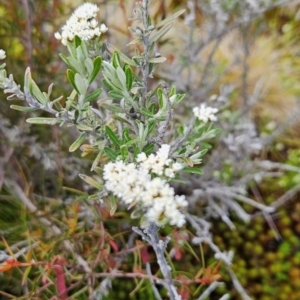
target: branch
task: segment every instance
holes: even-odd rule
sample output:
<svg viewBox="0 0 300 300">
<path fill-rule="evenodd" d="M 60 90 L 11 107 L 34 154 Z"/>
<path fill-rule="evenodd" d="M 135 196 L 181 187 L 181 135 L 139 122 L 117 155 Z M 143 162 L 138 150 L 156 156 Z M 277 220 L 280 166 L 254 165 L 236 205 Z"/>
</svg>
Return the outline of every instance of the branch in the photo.
<svg viewBox="0 0 300 300">
<path fill-rule="evenodd" d="M 168 264 L 164 255 L 164 251 L 166 248 L 168 241 L 169 243 L 169 238 L 165 241 L 161 240 L 159 240 L 158 233 L 157 234 L 158 227 L 153 222 L 145 231 L 147 235 L 147 236 L 139 230 L 135 229 L 134 229 L 138 234 L 142 233 L 142 237 L 147 240 L 149 241 L 149 243 L 153 248 L 156 254 L 158 264 L 165 280 L 164 286 L 168 290 L 170 299 L 173 300 L 180 300 L 181 298 L 178 294 L 175 286 L 174 286 L 172 277 L 170 272 L 171 268 Z"/>
</svg>

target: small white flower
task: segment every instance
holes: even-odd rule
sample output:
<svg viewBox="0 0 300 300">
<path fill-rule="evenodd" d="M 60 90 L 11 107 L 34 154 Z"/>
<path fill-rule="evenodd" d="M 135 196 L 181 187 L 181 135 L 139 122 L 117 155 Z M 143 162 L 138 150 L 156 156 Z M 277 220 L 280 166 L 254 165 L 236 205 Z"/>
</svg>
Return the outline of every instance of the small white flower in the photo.
<svg viewBox="0 0 300 300">
<path fill-rule="evenodd" d="M 96 28 L 96 27 L 98 24 L 97 20 L 93 19 L 90 23 L 90 24 L 92 28 Z M 101 27 L 100 30 L 101 32 Z"/>
<path fill-rule="evenodd" d="M 161 175 L 163 174 L 163 169 L 164 169 L 162 164 L 158 163 L 157 163 L 153 165 L 152 164 L 151 171 L 156 174 Z"/>
<path fill-rule="evenodd" d="M 176 162 L 174 164 L 173 162 L 172 169 L 176 172 L 182 170 L 184 168 L 183 164 Z"/>
<path fill-rule="evenodd" d="M 138 154 L 137 158 L 137 162 L 143 162 L 147 160 L 147 157 L 145 153 L 143 152 L 139 154 Z"/>
<path fill-rule="evenodd" d="M 175 174 L 174 169 L 170 168 L 166 168 L 165 170 L 165 174 L 164 172 L 165 176 L 166 176 L 170 178 L 174 178 L 175 176 Z"/>
<path fill-rule="evenodd" d="M 100 27 L 100 31 L 103 35 L 108 29 L 105 24 L 102 23 Z"/>
<path fill-rule="evenodd" d="M 55 38 L 59 40 L 63 39 L 62 38 L 61 34 L 59 32 L 55 32 L 54 35 Z"/>
<path fill-rule="evenodd" d="M 4 50 L 0 49 L 0 60 L 2 60 L 6 58 L 6 52 Z"/>
<path fill-rule="evenodd" d="M 201 104 L 201 106 L 195 107 L 193 108 L 193 112 L 196 117 L 203 122 L 206 123 L 209 121 L 217 121 L 217 118 L 215 114 L 219 111 L 217 110 L 219 109 L 211 107 L 204 105 L 206 104 Z"/>
</svg>

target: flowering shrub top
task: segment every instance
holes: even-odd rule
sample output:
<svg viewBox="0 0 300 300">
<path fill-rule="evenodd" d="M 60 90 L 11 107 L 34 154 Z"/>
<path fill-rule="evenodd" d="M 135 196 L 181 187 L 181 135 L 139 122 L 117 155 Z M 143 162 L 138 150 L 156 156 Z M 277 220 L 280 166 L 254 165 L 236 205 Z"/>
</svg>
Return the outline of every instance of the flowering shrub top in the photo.
<svg viewBox="0 0 300 300">
<path fill-rule="evenodd" d="M 13 109 L 33 113 L 39 110 L 49 113 L 52 117 L 43 117 L 33 116 L 26 121 L 35 124 L 64 125 L 77 128 L 78 136 L 69 148 L 70 153 L 79 150 L 93 158 L 91 170 L 95 172 L 95 176 L 78 175 L 87 183 L 97 190 L 86 198 L 103 209 L 115 213 L 117 199 L 129 209 L 134 209 L 131 218 L 140 218 L 141 231 L 137 228 L 132 228 L 153 247 L 162 274 L 165 280 L 164 285 L 167 289 L 171 299 L 179 299 L 164 252 L 169 240 L 159 240 L 157 232 L 160 227 L 167 225 L 183 227 L 188 219 L 188 215 L 184 211 L 189 207 L 186 195 L 176 195 L 172 184 L 176 182 L 185 183 L 181 177 L 182 172 L 201 175 L 202 171 L 199 167 L 203 157 L 211 146 L 208 142 L 216 137 L 218 130 L 213 127 L 220 109 L 202 104 L 187 113 L 193 115 L 188 124 L 178 123 L 174 117 L 176 107 L 186 96 L 177 92 L 175 87 L 169 88 L 168 84 L 159 81 L 152 91 L 148 89 L 148 79 L 154 76 L 155 67 L 167 59 L 154 53 L 155 43 L 171 29 L 173 20 L 185 11 L 181 11 L 153 25 L 148 14 L 148 0 L 138 1 L 134 17 L 143 25 L 129 28 L 135 38 L 130 45 L 140 44 L 133 57 L 129 57 L 110 45 L 106 45 L 103 36 L 107 29 L 106 25 L 99 26 L 96 17 L 99 7 L 90 3 L 85 3 L 77 9 L 62 28 L 62 33 L 56 33 L 55 37 L 67 46 L 68 55 L 62 54 L 60 56 L 68 67 L 67 76 L 73 90 L 70 95 L 62 96 L 55 99 L 51 99 L 52 84 L 46 92 L 42 92 L 32 78 L 30 68 L 26 70 L 23 88 L 15 83 L 12 76 L 7 77 L 4 63 L 0 67 L 0 86 L 6 93 L 10 93 L 9 99 L 14 98 L 25 100 L 27 106 L 11 105 Z M 195 217 L 193 224 L 201 233 L 195 243 L 207 242 L 217 254 L 217 258 L 230 265 L 232 254 L 223 253 L 205 236 L 208 226 L 206 221 Z M 223 192 L 210 190 L 211 210 L 222 214 L 222 208 L 213 202 L 213 192 L 218 195 Z M 209 283 L 219 277 L 207 267 L 206 278 L 197 282 Z M 87 273 L 91 274 L 89 266 L 77 256 L 77 261 Z M 232 207 L 239 212 L 244 210 L 232 200 Z M 0 59 L 5 59 L 5 52 L 0 49 Z M 240 200 L 252 204 L 244 195 Z M 257 204 L 258 208 L 265 208 L 263 204 Z M 222 105 L 220 100 L 215 106 Z"/>
</svg>

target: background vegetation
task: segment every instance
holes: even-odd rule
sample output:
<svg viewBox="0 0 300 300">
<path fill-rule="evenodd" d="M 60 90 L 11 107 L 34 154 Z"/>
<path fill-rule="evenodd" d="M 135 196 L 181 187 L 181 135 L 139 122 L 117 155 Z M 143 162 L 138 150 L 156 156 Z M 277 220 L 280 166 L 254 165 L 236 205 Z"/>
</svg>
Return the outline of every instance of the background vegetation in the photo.
<svg viewBox="0 0 300 300">
<path fill-rule="evenodd" d="M 247 223 L 231 212 L 231 221 L 226 223 L 221 217 L 206 210 L 206 192 L 192 203 L 193 214 L 206 215 L 210 223 L 214 242 L 224 251 L 234 250 L 233 268 L 243 287 L 253 299 L 300 299 L 300 122 L 299 83 L 300 49 L 299 41 L 300 15 L 300 1 L 287 1 L 280 6 L 271 3 L 257 14 L 247 13 L 246 1 L 224 1 L 229 17 L 222 21 L 222 16 L 208 4 L 214 1 L 164 1 L 154 0 L 150 15 L 157 22 L 176 10 L 189 7 L 186 14 L 175 22 L 171 31 L 157 46 L 157 51 L 168 58 L 167 62 L 156 70 L 155 77 L 174 84 L 180 92 L 187 93 L 187 98 L 178 112 L 183 123 L 189 119 L 187 111 L 206 100 L 216 98 L 222 107 L 218 124 L 222 131 L 221 136 L 212 144 L 213 150 L 204 165 L 205 174 L 197 178 L 188 186 L 176 186 L 177 191 L 191 196 L 194 189 L 205 190 L 209 184 L 224 193 L 226 187 L 244 187 L 252 199 L 276 207 L 276 212 L 272 214 L 263 213 L 247 204 L 243 206 L 252 219 Z M 136 278 L 100 279 L 97 275 L 117 267 L 125 272 L 143 274 L 144 262 L 155 260 L 151 249 L 143 248 L 131 228 L 134 223 L 122 208 L 112 217 L 98 205 L 87 201 L 87 195 L 93 191 L 78 176 L 79 172 L 88 174 L 92 156 L 85 153 L 70 154 L 67 149 L 77 134 L 67 128 L 35 126 L 25 123 L 26 116 L 10 109 L 10 104 L 1 91 L 0 112 L 0 233 L 19 259 L 49 262 L 62 259 L 66 267 L 70 299 L 88 299 L 91 287 L 101 283 L 109 294 L 98 299 L 129 299 L 155 299 L 148 282 Z M 72 1 L 53 0 L 28 1 L 14 1 L 2 0 L 0 6 L 0 48 L 7 52 L 7 69 L 14 74 L 16 81 L 22 83 L 25 68 L 29 66 L 38 85 L 45 91 L 50 82 L 55 82 L 54 94 L 64 93 L 67 82 L 64 63 L 58 59 L 58 53 L 66 50 L 53 36 L 78 4 Z M 30 269 L 14 268 L 0 275 L 0 299 L 57 299 L 56 273 L 43 266 Z M 166 226 L 162 231 L 163 236 L 170 235 L 176 269 L 193 274 L 208 266 L 216 267 L 216 260 L 208 245 L 197 246 L 191 243 L 195 228 L 190 224 L 182 231 Z M 100 6 L 100 18 L 109 28 L 107 42 L 115 45 L 130 56 L 134 48 L 125 46 L 132 38 L 128 29 L 135 1 L 93 1 Z M 225 268 L 222 264 L 217 272 L 226 285 L 218 287 L 208 299 L 218 299 L 227 291 L 233 299 L 242 299 Z M 95 277 L 86 286 L 84 272 L 73 263 L 78 254 L 94 265 Z M 187 299 L 197 299 L 200 293 L 193 294 L 200 286 L 192 285 Z M 192 12 L 195 19 L 189 21 L 186 16 Z M 7 250 L 5 243 L 0 241 L 0 249 Z M 152 263 L 152 274 L 156 273 L 157 267 Z M 25 204 L 29 201 L 33 205 L 30 210 Z M 241 22 L 245 16 L 249 18 L 250 22 Z M 198 3 L 193 8 L 190 3 Z M 72 251 L 66 242 L 72 245 Z M 258 166 L 254 173 L 253 166 Z M 92 207 L 93 215 L 89 216 Z"/>
</svg>

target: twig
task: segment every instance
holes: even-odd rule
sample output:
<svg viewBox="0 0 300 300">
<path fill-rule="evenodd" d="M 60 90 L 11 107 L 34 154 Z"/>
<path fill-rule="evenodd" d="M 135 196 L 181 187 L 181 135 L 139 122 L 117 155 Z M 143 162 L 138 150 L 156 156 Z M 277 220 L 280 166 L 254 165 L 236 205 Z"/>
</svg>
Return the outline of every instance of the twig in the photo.
<svg viewBox="0 0 300 300">
<path fill-rule="evenodd" d="M 28 61 L 27 62 L 29 66 L 31 65 L 32 55 L 32 48 L 33 50 L 32 43 L 31 33 L 32 31 L 32 25 L 31 14 L 29 6 L 29 1 L 27 0 L 22 0 L 22 2 L 25 14 L 26 30 L 26 34 L 25 41 L 24 45 L 25 45 L 28 57 Z"/>
<path fill-rule="evenodd" d="M 262 212 L 262 213 L 271 229 L 273 230 L 276 240 L 282 240 L 282 236 L 281 236 L 277 227 L 273 220 L 271 215 L 263 211 Z M 251 189 L 253 193 L 256 198 L 257 199 L 261 202 L 263 202 L 263 200 L 256 185 L 255 185 L 251 187 Z"/>
<path fill-rule="evenodd" d="M 136 228 L 132 229 L 143 237 L 143 239 L 147 240 L 151 246 L 152 246 L 157 258 L 157 262 L 159 265 L 164 278 L 165 278 L 165 282 L 163 283 L 166 289 L 168 290 L 170 299 L 173 300 L 177 300 L 181 299 L 177 292 L 176 287 L 174 286 L 172 277 L 170 272 L 171 268 L 168 264 L 164 255 L 164 251 L 166 247 L 169 240 L 163 241 L 159 239 L 157 231 L 158 229 L 157 225 L 153 223 L 149 225 L 149 226 L 145 231 L 147 235 L 146 235 L 140 230 Z"/>
<path fill-rule="evenodd" d="M 149 62 L 148 64 L 149 58 L 149 35 L 147 31 L 148 31 L 148 17 L 149 19 L 148 10 L 149 0 L 143 0 L 142 3 L 143 24 L 144 28 L 143 39 L 142 38 L 144 50 L 143 55 L 143 59 L 141 62 L 141 68 L 143 80 L 142 78 L 143 85 L 142 96 L 142 107 L 145 107 L 146 103 L 147 94 L 148 88 L 149 67 Z"/>
<path fill-rule="evenodd" d="M 222 282 L 218 282 L 216 281 L 212 283 L 208 287 L 201 295 L 198 299 L 199 300 L 204 300 L 218 287 L 224 285 L 224 283 Z"/>
<path fill-rule="evenodd" d="M 230 267 L 227 267 L 227 270 L 231 278 L 233 284 L 235 288 L 239 293 L 241 296 L 243 300 L 251 300 L 251 299 L 245 290 L 242 286 L 237 277 L 233 271 Z"/>
<path fill-rule="evenodd" d="M 151 268 L 149 263 L 146 263 L 146 271 L 149 276 L 151 276 L 149 279 L 151 286 L 153 292 L 157 300 L 162 300 L 162 299 L 155 285 L 154 280 L 153 281 L 152 275 Z"/>
<path fill-rule="evenodd" d="M 270 205 L 275 208 L 276 208 L 282 205 L 287 201 L 290 199 L 300 191 L 300 184 L 298 184 L 283 195 L 280 197 Z"/>
</svg>

